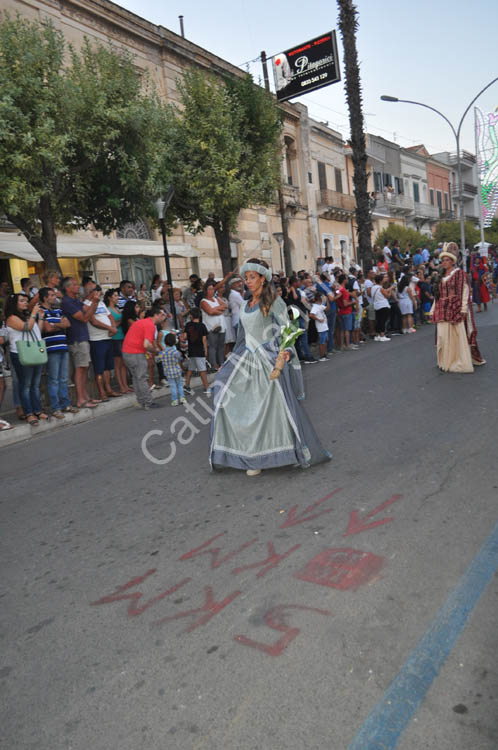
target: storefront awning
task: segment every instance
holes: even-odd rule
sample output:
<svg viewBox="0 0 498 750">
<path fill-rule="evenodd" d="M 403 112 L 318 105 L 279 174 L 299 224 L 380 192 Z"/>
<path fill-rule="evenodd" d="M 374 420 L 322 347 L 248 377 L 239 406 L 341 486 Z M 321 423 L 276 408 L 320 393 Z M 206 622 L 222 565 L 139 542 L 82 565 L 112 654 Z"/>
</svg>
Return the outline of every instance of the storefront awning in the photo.
<svg viewBox="0 0 498 750">
<path fill-rule="evenodd" d="M 62 235 L 57 241 L 57 254 L 59 258 L 121 257 L 134 256 L 163 257 L 164 253 L 162 242 L 148 240 L 128 239 L 109 239 L 105 238 L 91 239 Z M 0 255 L 22 259 L 32 262 L 43 262 L 41 257 L 23 235 L 5 232 L 0 234 Z M 187 244 L 177 244 L 168 242 L 169 256 L 190 258 L 199 256 L 199 252 Z"/>
</svg>

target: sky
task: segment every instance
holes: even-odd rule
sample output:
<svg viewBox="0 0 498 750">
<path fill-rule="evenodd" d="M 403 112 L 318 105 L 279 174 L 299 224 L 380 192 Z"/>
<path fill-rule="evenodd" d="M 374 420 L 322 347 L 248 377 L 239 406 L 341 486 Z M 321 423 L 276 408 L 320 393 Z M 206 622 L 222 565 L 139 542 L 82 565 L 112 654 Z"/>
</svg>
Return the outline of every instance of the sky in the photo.
<svg viewBox="0 0 498 750">
<path fill-rule="evenodd" d="M 409 104 L 381 102 L 380 95 L 386 94 L 425 103 L 439 109 L 457 127 L 465 110 L 476 94 L 498 75 L 496 32 L 498 25 L 498 1 L 492 0 L 356 0 L 359 17 L 357 43 L 362 85 L 366 130 L 406 147 L 423 143 L 430 153 L 456 150 L 455 139 L 447 123 L 429 110 Z M 255 60 L 263 49 L 268 57 L 333 29 L 337 29 L 339 56 L 344 79 L 342 40 L 337 25 L 337 6 L 334 0 L 289 0 L 277 3 L 266 0 L 210 0 L 122 0 L 117 4 L 146 19 L 180 34 L 178 15 L 184 15 L 185 38 L 237 66 L 249 70 L 257 82 L 262 76 L 261 61 Z M 343 81 L 292 100 L 307 106 L 311 116 L 337 130 L 346 138 L 350 135 Z M 461 148 L 475 153 L 473 107 L 462 125 Z M 485 112 L 494 112 L 498 105 L 498 81 L 475 102 Z"/>
</svg>

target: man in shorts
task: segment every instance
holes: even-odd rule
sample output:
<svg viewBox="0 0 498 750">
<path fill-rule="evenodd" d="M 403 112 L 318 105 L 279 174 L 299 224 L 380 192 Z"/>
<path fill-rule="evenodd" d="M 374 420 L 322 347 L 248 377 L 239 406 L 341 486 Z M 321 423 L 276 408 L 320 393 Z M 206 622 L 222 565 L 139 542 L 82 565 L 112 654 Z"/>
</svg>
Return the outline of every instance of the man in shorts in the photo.
<svg viewBox="0 0 498 750">
<path fill-rule="evenodd" d="M 208 332 L 206 327 L 201 321 L 201 311 L 197 308 L 193 308 L 190 312 L 191 321 L 185 327 L 185 333 L 188 343 L 188 369 L 185 380 L 185 385 L 184 390 L 187 394 L 192 395 L 193 391 L 190 387 L 190 383 L 193 371 L 198 371 L 201 378 L 205 393 L 209 393 L 209 386 L 207 376 L 207 366 L 206 362 L 208 346 L 207 341 Z"/>
<path fill-rule="evenodd" d="M 90 305 L 85 306 L 82 301 L 78 298 L 79 284 L 76 279 L 69 277 L 64 279 L 63 286 L 64 295 L 61 304 L 61 312 L 71 323 L 70 327 L 66 329 L 67 342 L 74 368 L 74 383 L 76 388 L 77 408 L 95 408 L 101 400 L 95 399 L 90 399 L 88 392 L 88 369 L 90 362 L 90 352 L 89 335 L 87 323 L 95 313 L 100 298 L 99 294 L 92 291 L 90 295 Z"/>
</svg>

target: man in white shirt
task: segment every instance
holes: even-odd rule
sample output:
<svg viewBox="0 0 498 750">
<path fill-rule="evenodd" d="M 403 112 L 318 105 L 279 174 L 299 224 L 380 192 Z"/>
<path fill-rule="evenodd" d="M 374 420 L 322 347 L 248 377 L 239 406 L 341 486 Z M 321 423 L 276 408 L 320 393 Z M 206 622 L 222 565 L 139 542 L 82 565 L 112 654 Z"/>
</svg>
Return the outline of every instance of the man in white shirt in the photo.
<svg viewBox="0 0 498 750">
<path fill-rule="evenodd" d="M 102 288 L 97 285 L 94 292 L 94 297 L 98 296 L 98 305 L 87 323 L 89 336 L 91 360 L 100 397 L 102 401 L 107 401 L 109 397 L 116 397 L 121 395 L 113 391 L 111 384 L 111 372 L 114 368 L 114 361 L 111 337 L 118 332 L 109 310 L 102 300 Z M 88 298 L 83 304 L 88 307 L 93 304 Z"/>
<path fill-rule="evenodd" d="M 327 306 L 322 303 L 322 296 L 320 292 L 316 292 L 314 298 L 310 313 L 310 318 L 314 319 L 316 328 L 319 338 L 319 349 L 320 357 L 319 361 L 327 361 L 326 353 L 328 338 L 328 324 L 326 314 L 326 308 L 329 304 L 327 301 Z"/>
<path fill-rule="evenodd" d="M 334 265 L 332 256 L 327 256 L 326 260 L 321 269 L 321 273 L 325 273 L 329 276 L 331 283 L 335 282 L 334 274 L 333 273 Z"/>
<path fill-rule="evenodd" d="M 424 263 L 428 263 L 430 259 L 430 252 L 427 247 L 427 243 L 425 243 L 422 252 L 423 261 Z"/>
<path fill-rule="evenodd" d="M 389 246 L 389 241 L 386 240 L 385 245 L 383 249 L 383 254 L 385 259 L 389 265 L 389 267 L 392 263 L 392 252 Z"/>
<path fill-rule="evenodd" d="M 364 290 L 365 296 L 368 301 L 367 315 L 368 319 L 369 329 L 370 338 L 374 338 L 375 334 L 375 311 L 372 298 L 371 297 L 371 290 L 374 284 L 375 273 L 373 269 L 372 269 L 367 272 L 367 274 L 364 285 Z"/>
<path fill-rule="evenodd" d="M 231 289 L 228 298 L 228 306 L 232 316 L 232 323 L 236 336 L 240 317 L 240 310 L 244 300 L 242 293 L 244 288 L 242 280 L 239 278 L 235 278 L 228 283 Z"/>
</svg>

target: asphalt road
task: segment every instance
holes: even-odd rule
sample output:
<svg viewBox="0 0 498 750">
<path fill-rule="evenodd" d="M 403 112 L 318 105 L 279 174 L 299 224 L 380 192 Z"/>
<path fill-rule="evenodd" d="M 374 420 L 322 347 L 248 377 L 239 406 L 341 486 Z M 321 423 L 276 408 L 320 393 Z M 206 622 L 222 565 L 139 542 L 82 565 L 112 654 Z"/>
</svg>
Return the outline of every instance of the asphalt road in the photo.
<svg viewBox="0 0 498 750">
<path fill-rule="evenodd" d="M 497 401 L 497 305 L 478 317 L 480 346 L 489 364 L 470 375 L 444 375 L 436 369 L 432 327 L 384 344 L 374 343 L 306 369 L 306 408 L 334 460 L 308 470 L 276 470 L 251 479 L 235 471 L 210 473 L 206 458 L 207 428 L 196 416 L 168 407 L 151 413 L 130 409 L 1 450 L 1 627 L 2 745 L 9 750 L 386 750 L 497 750 L 498 740 L 497 595 L 498 532 Z M 161 431 L 146 441 L 150 454 L 168 463 L 151 463 L 141 451 L 142 438 L 152 430 Z"/>
</svg>

